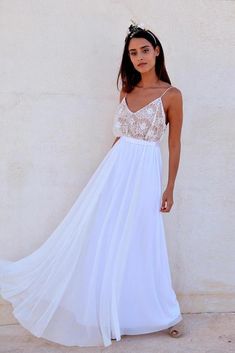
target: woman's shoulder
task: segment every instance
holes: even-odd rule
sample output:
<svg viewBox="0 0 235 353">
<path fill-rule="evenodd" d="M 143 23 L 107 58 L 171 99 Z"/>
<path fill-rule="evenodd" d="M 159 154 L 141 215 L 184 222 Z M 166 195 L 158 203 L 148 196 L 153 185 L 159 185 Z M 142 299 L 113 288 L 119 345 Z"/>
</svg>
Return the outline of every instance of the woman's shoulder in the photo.
<svg viewBox="0 0 235 353">
<path fill-rule="evenodd" d="M 162 94 L 164 101 L 164 105 L 165 103 L 166 110 L 168 110 L 170 106 L 182 105 L 183 101 L 183 98 L 181 90 L 177 87 L 169 84 L 168 87 L 167 86 Z"/>
<path fill-rule="evenodd" d="M 173 86 L 169 84 L 169 86 L 165 89 L 167 89 L 169 94 L 173 97 L 182 97 L 182 93 L 181 91 L 178 87 L 174 86 Z M 170 88 L 172 89 L 169 89 Z"/>
<path fill-rule="evenodd" d="M 119 97 L 120 101 L 121 102 L 126 95 L 126 92 L 122 89 L 121 88 L 120 95 L 120 99 Z"/>
<path fill-rule="evenodd" d="M 183 102 L 183 99 L 181 90 L 177 87 L 170 84 L 167 85 L 163 93 L 164 105 L 166 109 L 166 111 L 168 111 L 170 107 L 178 107 L 182 106 Z"/>
</svg>

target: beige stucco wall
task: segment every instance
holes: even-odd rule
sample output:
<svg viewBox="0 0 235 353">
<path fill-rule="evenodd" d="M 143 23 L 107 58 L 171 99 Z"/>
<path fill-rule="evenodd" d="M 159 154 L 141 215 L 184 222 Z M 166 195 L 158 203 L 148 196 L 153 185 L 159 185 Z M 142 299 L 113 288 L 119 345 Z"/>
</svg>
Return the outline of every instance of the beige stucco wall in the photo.
<svg viewBox="0 0 235 353">
<path fill-rule="evenodd" d="M 235 77 L 232 68 L 235 53 L 234 40 L 235 1 L 210 0 L 206 1 L 160 1 L 152 0 L 147 3 L 140 1 L 94 1 L 90 3 L 83 1 L 28 1 L 0 1 L 1 44 L 0 67 L 0 158 L 0 258 L 18 259 L 30 253 L 46 240 L 74 202 L 80 191 L 110 148 L 114 139 L 111 129 L 114 111 L 119 99 L 116 82 L 125 37 L 131 18 L 148 25 L 158 36 L 164 48 L 167 68 L 173 85 L 181 89 L 184 99 L 184 118 L 181 160 L 174 193 L 174 205 L 170 214 L 163 214 L 173 283 L 183 312 L 234 311 L 235 299 L 234 180 L 234 101 L 233 97 Z M 166 185 L 168 163 L 167 130 L 162 146 L 164 169 L 163 180 Z M 9 307 L 2 299 L 0 303 L 3 308 L 1 322 L 13 322 Z"/>
</svg>

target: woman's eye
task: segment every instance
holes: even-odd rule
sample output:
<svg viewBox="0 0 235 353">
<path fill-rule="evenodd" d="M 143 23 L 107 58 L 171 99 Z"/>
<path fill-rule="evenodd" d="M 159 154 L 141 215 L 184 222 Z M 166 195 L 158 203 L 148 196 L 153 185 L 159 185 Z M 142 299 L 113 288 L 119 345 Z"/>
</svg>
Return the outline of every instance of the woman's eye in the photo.
<svg viewBox="0 0 235 353">
<path fill-rule="evenodd" d="M 134 56 L 138 53 L 134 52 L 131 52 L 130 55 L 132 56 Z M 149 51 L 149 49 L 144 49 L 143 52 L 145 53 Z"/>
</svg>

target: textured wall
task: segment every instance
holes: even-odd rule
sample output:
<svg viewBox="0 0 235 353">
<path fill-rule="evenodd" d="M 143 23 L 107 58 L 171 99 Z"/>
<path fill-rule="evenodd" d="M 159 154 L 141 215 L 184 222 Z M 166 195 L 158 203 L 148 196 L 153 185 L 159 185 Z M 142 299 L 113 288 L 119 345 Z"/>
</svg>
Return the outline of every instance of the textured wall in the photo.
<svg viewBox="0 0 235 353">
<path fill-rule="evenodd" d="M 183 312 L 216 311 L 234 311 L 235 297 L 234 255 L 235 251 L 234 234 L 235 225 L 233 188 L 234 184 L 234 101 L 233 97 L 235 77 L 232 69 L 235 47 L 234 23 L 235 17 L 235 1 L 210 0 L 206 1 L 148 1 L 148 6 L 141 1 L 94 1 L 90 4 L 78 1 L 28 1 L 0 1 L 0 43 L 1 47 L 0 64 L 0 160 L 0 257 L 18 259 L 30 253 L 44 242 L 69 209 L 83 187 L 111 146 L 114 139 L 111 130 L 114 111 L 119 98 L 119 93 L 116 88 L 116 78 L 120 63 L 125 36 L 131 18 L 148 25 L 159 37 L 165 51 L 166 65 L 173 85 L 181 89 L 184 99 L 184 118 L 181 161 L 176 182 L 173 208 L 169 214 L 163 214 L 173 281 Z M 168 167 L 167 131 L 162 147 L 165 187 Z"/>
</svg>

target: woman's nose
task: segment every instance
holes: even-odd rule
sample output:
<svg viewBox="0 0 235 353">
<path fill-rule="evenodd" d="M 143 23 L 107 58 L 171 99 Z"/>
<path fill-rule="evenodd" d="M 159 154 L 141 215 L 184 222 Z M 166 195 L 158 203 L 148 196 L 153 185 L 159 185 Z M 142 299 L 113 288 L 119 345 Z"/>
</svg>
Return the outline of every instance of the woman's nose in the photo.
<svg viewBox="0 0 235 353">
<path fill-rule="evenodd" d="M 137 59 L 140 60 L 138 61 L 143 60 L 143 55 L 141 54 L 140 53 L 137 57 Z"/>
</svg>

